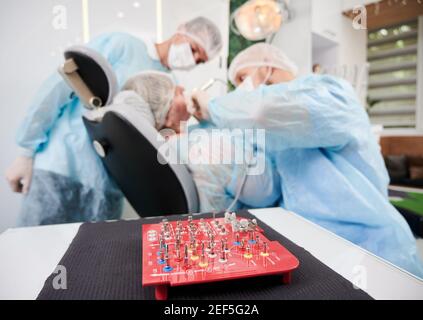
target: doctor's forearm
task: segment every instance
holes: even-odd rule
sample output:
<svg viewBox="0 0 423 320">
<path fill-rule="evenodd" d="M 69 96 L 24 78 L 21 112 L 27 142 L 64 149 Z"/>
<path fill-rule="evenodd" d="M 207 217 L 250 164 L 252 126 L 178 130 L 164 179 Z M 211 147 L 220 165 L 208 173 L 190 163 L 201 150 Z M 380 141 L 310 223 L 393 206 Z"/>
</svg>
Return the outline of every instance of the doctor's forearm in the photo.
<svg viewBox="0 0 423 320">
<path fill-rule="evenodd" d="M 34 154 L 40 146 L 48 140 L 48 135 L 54 124 L 60 114 L 62 109 L 70 99 L 72 91 L 68 85 L 63 81 L 59 75 L 55 73 L 47 80 L 39 90 L 37 95 L 27 113 L 23 122 L 18 130 L 16 139 L 18 145 L 24 150 L 24 153 L 28 157 L 31 150 Z"/>
</svg>

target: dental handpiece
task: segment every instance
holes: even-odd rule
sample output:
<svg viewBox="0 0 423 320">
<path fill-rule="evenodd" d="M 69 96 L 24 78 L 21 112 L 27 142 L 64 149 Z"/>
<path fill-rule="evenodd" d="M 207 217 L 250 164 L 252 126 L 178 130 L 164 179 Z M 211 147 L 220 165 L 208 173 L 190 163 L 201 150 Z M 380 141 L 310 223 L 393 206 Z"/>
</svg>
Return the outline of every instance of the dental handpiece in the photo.
<svg viewBox="0 0 423 320">
<path fill-rule="evenodd" d="M 200 91 L 206 91 L 213 86 L 216 82 L 220 82 L 225 85 L 227 84 L 224 80 L 217 78 L 210 78 L 209 80 L 200 87 Z M 186 96 L 187 110 L 192 116 L 197 110 L 194 105 L 194 103 L 192 99 L 192 93 L 191 94 L 191 95 Z M 191 92 L 195 92 L 199 89 L 195 89 Z"/>
<path fill-rule="evenodd" d="M 198 90 L 198 89 L 195 88 L 192 92 L 191 94 L 185 96 L 187 106 L 187 110 L 192 116 L 197 110 L 194 105 L 194 101 L 192 99 L 192 93 Z M 209 89 L 215 82 L 215 80 L 216 79 L 212 78 L 210 79 L 200 87 L 200 91 L 205 91 Z"/>
<path fill-rule="evenodd" d="M 201 86 L 200 90 L 205 91 L 207 90 L 217 82 L 220 82 L 225 85 L 227 84 L 227 82 L 221 79 L 217 78 L 211 78 L 202 86 Z"/>
<path fill-rule="evenodd" d="M 209 89 L 216 81 L 214 78 L 212 78 L 208 80 L 200 89 L 201 91 L 205 91 Z"/>
</svg>

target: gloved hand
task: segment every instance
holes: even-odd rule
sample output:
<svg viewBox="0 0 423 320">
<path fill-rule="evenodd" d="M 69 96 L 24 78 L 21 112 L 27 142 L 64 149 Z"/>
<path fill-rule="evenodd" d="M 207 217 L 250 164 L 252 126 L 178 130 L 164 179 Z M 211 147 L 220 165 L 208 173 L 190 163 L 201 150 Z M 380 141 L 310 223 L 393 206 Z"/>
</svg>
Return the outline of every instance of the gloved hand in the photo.
<svg viewBox="0 0 423 320">
<path fill-rule="evenodd" d="M 19 156 L 6 171 L 6 178 L 8 181 L 13 192 L 21 193 L 25 194 L 28 193 L 31 182 L 33 169 L 33 159 L 29 157 Z"/>
<path fill-rule="evenodd" d="M 210 119 L 210 115 L 208 111 L 208 106 L 210 99 L 210 98 L 206 91 L 198 90 L 194 90 L 192 93 L 192 100 L 194 104 L 193 105 L 195 111 L 193 115 L 197 120 L 201 121 Z"/>
</svg>

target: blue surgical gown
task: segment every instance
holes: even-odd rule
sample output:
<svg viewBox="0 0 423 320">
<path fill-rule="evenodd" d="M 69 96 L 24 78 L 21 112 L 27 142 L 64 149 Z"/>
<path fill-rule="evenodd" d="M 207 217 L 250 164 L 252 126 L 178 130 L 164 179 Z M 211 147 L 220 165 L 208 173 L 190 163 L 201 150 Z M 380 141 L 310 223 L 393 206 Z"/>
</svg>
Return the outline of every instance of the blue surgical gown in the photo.
<svg viewBox="0 0 423 320">
<path fill-rule="evenodd" d="M 211 120 L 216 126 L 226 128 L 260 128 L 266 130 L 266 140 L 260 147 L 264 148 L 273 166 L 272 170 L 267 169 L 263 175 L 249 176 L 239 200 L 248 207 L 266 207 L 278 205 L 290 211 L 295 212 L 369 251 L 418 276 L 423 278 L 423 266 L 418 254 L 415 239 L 407 223 L 396 209 L 389 202 L 387 192 L 389 179 L 379 146 L 371 130 L 371 126 L 366 112 L 357 99 L 353 89 L 346 81 L 329 76 L 310 75 L 300 78 L 288 83 L 269 86 L 262 86 L 251 92 L 237 90 L 227 95 L 211 101 L 209 105 Z M 239 182 L 233 180 L 228 189 L 231 194 L 235 195 Z M 277 176 L 271 173 L 277 171 Z"/>
<path fill-rule="evenodd" d="M 31 225 L 112 219 L 119 218 L 122 210 L 122 194 L 108 175 L 99 158 L 95 153 L 83 123 L 82 118 L 85 109 L 77 97 L 72 96 L 72 91 L 58 73 L 54 73 L 43 85 L 38 92 L 17 134 L 18 145 L 35 157 L 33 178 L 28 195 L 24 198 L 19 221 L 19 225 Z M 102 35 L 90 42 L 88 46 L 103 55 L 111 65 L 116 74 L 119 86 L 123 85 L 128 78 L 141 71 L 150 70 L 167 71 L 159 61 L 149 57 L 146 44 L 141 40 L 124 33 L 111 33 Z"/>
</svg>

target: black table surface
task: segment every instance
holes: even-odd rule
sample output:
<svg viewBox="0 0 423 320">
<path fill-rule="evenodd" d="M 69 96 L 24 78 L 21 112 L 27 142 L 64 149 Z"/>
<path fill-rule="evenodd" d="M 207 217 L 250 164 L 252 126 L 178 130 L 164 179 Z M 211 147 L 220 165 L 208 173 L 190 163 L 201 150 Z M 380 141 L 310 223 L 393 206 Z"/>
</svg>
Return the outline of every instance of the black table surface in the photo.
<svg viewBox="0 0 423 320">
<path fill-rule="evenodd" d="M 147 299 L 154 299 L 154 287 L 142 288 L 142 248 L 141 225 L 160 222 L 161 218 L 126 221 L 90 223 L 83 224 L 58 265 L 66 267 L 66 289 L 55 289 L 54 282 L 59 273 L 52 273 L 47 279 L 37 299 L 44 300 L 69 300 L 82 299 L 95 300 L 126 299 L 134 300 Z M 292 242 L 259 220 L 258 224 L 264 231 L 267 238 L 272 241 L 277 240 L 299 259 L 301 265 L 293 272 L 291 285 L 282 285 L 280 277 L 262 277 L 170 288 L 169 293 L 169 300 L 291 300 L 307 299 L 366 300 L 372 299 L 367 293 L 354 287 L 353 284 L 325 265 L 305 250 Z M 244 211 L 237 215 L 247 218 L 254 218 L 250 213 Z M 194 219 L 211 217 L 210 213 L 194 217 Z M 168 220 L 179 220 L 182 216 L 169 216 Z"/>
</svg>

